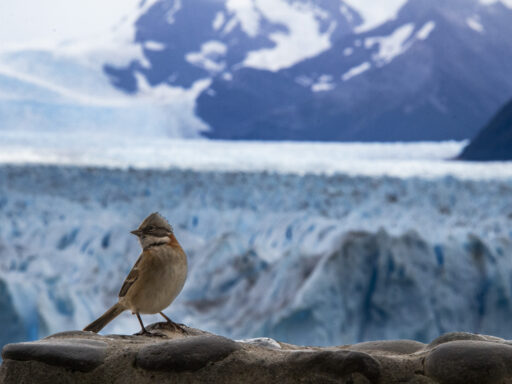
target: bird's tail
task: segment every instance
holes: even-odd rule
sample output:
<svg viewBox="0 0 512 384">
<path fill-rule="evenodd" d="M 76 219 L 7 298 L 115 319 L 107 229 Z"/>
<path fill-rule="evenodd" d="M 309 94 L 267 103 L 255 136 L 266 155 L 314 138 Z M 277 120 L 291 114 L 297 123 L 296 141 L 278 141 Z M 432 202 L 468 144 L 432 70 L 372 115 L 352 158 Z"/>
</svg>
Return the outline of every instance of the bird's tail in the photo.
<svg viewBox="0 0 512 384">
<path fill-rule="evenodd" d="M 109 309 L 100 317 L 87 326 L 82 330 L 87 331 L 91 331 L 97 333 L 102 329 L 111 321 L 126 309 L 118 303 Z"/>
</svg>

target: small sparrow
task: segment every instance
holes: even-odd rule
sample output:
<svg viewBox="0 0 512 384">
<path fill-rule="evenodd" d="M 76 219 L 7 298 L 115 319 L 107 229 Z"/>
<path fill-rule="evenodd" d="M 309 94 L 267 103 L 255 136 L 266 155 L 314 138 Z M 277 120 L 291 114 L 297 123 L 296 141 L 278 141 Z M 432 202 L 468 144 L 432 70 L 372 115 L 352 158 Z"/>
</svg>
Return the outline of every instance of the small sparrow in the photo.
<svg viewBox="0 0 512 384">
<path fill-rule="evenodd" d="M 159 313 L 174 327 L 183 330 L 180 326 L 167 317 L 162 311 L 171 304 L 183 288 L 187 275 L 187 257 L 173 233 L 173 229 L 165 219 L 158 213 L 151 213 L 137 229 L 130 232 L 137 236 L 143 249 L 142 253 L 126 278 L 119 293 L 119 300 L 99 318 L 84 328 L 84 331 L 98 332 L 125 310 L 129 310 L 136 315 L 142 328 L 141 334 L 150 334 L 144 327 L 140 314 L 154 314 Z"/>
</svg>

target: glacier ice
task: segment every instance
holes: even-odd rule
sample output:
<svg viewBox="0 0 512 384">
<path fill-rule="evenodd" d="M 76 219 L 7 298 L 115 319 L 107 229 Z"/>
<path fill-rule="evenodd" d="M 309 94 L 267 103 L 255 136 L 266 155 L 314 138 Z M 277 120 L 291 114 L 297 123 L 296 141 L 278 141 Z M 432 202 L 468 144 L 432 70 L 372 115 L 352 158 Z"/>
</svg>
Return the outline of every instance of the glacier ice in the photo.
<svg viewBox="0 0 512 384">
<path fill-rule="evenodd" d="M 113 303 L 121 284 L 141 250 L 129 233 L 147 213 L 157 210 L 169 219 L 190 258 L 190 273 L 183 292 L 166 313 L 175 320 L 238 339 L 268 337 L 299 344 L 344 344 L 373 339 L 409 338 L 424 341 L 448 331 L 472 331 L 512 338 L 508 320 L 512 314 L 512 230 L 512 183 L 511 179 L 484 180 L 463 180 L 451 177 L 425 179 L 336 175 L 300 175 L 265 172 L 229 172 L 50 166 L 0 166 L 0 318 L 5 326 L 0 329 L 0 343 L 38 338 L 57 331 L 82 328 Z M 137 332 L 139 323 L 127 312 L 106 327 L 105 332 Z M 160 321 L 159 317 L 144 316 L 144 322 Z"/>
<path fill-rule="evenodd" d="M 201 171 L 248 172 L 275 172 L 301 175 L 308 174 L 340 174 L 359 176 L 411 178 L 417 177 L 428 178 L 454 177 L 458 179 L 485 180 L 506 179 L 512 178 L 512 169 L 508 162 L 483 162 L 445 161 L 457 157 L 468 143 L 465 141 L 398 143 L 347 143 L 230 141 L 198 139 L 177 139 L 149 133 L 143 135 L 126 132 L 120 135 L 100 129 L 96 130 L 85 130 L 81 132 L 50 132 L 0 131 L 0 163 L 19 164 L 39 163 L 58 165 L 100 166 L 126 168 L 130 167 L 160 169 L 172 168 Z M 132 115 L 127 114 L 125 118 L 137 122 Z"/>
</svg>

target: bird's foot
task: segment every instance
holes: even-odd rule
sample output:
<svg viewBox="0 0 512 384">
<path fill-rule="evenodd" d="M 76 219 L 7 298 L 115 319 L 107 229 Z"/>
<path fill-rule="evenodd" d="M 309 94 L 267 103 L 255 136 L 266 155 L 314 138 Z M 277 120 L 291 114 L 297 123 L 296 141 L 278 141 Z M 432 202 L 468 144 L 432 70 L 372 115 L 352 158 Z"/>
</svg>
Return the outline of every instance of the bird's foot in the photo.
<svg viewBox="0 0 512 384">
<path fill-rule="evenodd" d="M 168 336 L 166 334 L 159 332 L 150 332 L 148 336 L 154 337 L 158 337 L 165 338 Z"/>
<path fill-rule="evenodd" d="M 186 334 L 188 333 L 184 327 L 186 326 L 183 324 L 179 324 L 172 321 L 168 321 L 167 324 L 169 324 L 174 330 L 179 331 Z"/>
<path fill-rule="evenodd" d="M 145 328 L 137 333 L 133 334 L 137 336 L 156 337 L 166 337 L 166 335 L 160 332 L 153 332 L 147 331 Z"/>
</svg>

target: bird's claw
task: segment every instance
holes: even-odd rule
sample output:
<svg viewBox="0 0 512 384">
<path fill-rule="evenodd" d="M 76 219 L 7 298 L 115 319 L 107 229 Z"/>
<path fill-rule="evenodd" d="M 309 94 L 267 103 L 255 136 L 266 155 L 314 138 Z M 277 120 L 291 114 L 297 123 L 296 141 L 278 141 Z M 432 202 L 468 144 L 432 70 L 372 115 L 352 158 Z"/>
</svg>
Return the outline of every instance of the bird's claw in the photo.
<svg viewBox="0 0 512 384">
<path fill-rule="evenodd" d="M 144 329 L 145 330 L 138 331 L 140 332 L 133 334 L 137 336 L 155 337 L 165 337 L 166 335 L 162 333 L 158 332 L 151 332 Z"/>
<path fill-rule="evenodd" d="M 179 331 L 183 333 L 187 333 L 186 329 L 183 327 L 185 326 L 184 324 L 180 324 L 173 322 L 168 322 L 168 324 L 172 326 L 174 329 Z"/>
</svg>

